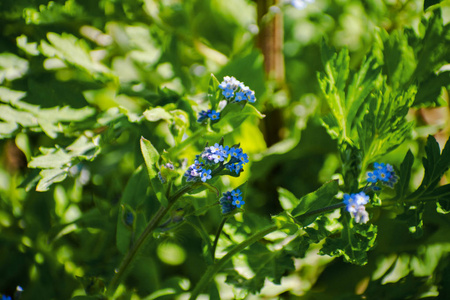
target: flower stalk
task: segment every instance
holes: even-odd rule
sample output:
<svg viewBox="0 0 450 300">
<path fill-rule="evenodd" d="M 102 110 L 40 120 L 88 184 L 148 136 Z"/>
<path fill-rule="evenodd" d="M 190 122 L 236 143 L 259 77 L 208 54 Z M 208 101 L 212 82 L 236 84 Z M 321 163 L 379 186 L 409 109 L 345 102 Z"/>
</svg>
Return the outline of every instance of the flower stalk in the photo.
<svg viewBox="0 0 450 300">
<path fill-rule="evenodd" d="M 181 196 L 197 187 L 200 183 L 192 183 L 182 187 L 176 192 L 168 199 L 168 204 L 166 207 L 162 206 L 160 208 L 156 213 L 148 224 L 143 232 L 129 250 L 126 255 L 123 259 L 120 265 L 110 283 L 107 290 L 107 296 L 113 296 L 118 286 L 128 271 L 130 266 L 143 247 L 142 247 L 145 243 L 150 235 L 157 227 L 160 223 L 163 218 L 171 208 Z"/>
</svg>

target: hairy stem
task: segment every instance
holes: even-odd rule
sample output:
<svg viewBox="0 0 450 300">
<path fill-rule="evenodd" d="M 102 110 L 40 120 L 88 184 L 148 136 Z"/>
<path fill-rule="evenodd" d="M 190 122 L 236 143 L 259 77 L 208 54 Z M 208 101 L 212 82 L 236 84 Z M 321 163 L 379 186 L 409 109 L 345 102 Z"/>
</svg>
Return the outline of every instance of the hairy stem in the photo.
<svg viewBox="0 0 450 300">
<path fill-rule="evenodd" d="M 225 224 L 228 219 L 228 217 L 224 217 L 221 222 L 217 230 L 211 251 L 211 253 L 213 261 L 215 261 L 215 253 L 217 246 L 219 238 Z"/>
<path fill-rule="evenodd" d="M 179 198 L 186 193 L 195 188 L 196 183 L 185 186 L 181 188 L 173 195 L 168 199 L 168 207 L 161 206 L 151 220 L 147 225 L 143 233 L 139 237 L 129 250 L 126 255 L 123 259 L 117 271 L 111 281 L 108 287 L 107 292 L 108 296 L 113 296 L 119 284 L 125 275 L 129 267 L 134 259 L 140 251 L 148 238 L 153 231 L 159 224 L 163 218 Z"/>
</svg>

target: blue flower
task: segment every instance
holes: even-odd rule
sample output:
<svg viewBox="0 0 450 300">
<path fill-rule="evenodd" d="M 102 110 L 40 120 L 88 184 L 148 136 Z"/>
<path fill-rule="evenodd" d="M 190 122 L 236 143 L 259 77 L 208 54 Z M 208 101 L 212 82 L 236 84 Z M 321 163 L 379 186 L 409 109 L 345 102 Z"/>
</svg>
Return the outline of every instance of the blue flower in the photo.
<svg viewBox="0 0 450 300">
<path fill-rule="evenodd" d="M 232 148 L 229 150 L 229 154 L 232 158 L 236 158 L 236 160 L 238 160 L 240 155 L 240 151 L 238 150 L 243 150 L 239 148 L 235 149 L 237 148 Z"/>
<path fill-rule="evenodd" d="M 206 182 L 206 180 L 211 179 L 212 175 L 211 177 L 211 170 L 203 169 L 201 175 L 200 174 L 201 180 L 201 181 Z"/>
<path fill-rule="evenodd" d="M 343 201 L 346 206 L 346 209 L 351 215 L 355 220 L 356 223 L 367 223 L 369 219 L 368 213 L 367 213 L 365 209 L 365 205 L 369 202 L 369 196 L 368 196 L 363 192 L 359 192 L 361 193 L 354 194 L 348 195 L 350 194 L 344 194 L 344 199 Z"/>
<path fill-rule="evenodd" d="M 238 197 L 243 193 L 238 189 L 234 190 L 231 192 L 232 197 Z"/>
<path fill-rule="evenodd" d="M 373 172 L 367 172 L 367 181 L 371 183 L 376 183 L 379 179 L 378 170 L 374 170 Z"/>
<path fill-rule="evenodd" d="M 12 300 L 10 296 L 2 295 L 2 299 L 0 300 Z"/>
<path fill-rule="evenodd" d="M 208 115 L 209 118 L 213 121 L 219 120 L 220 116 L 220 112 L 216 112 L 215 110 L 211 110 L 211 111 Z"/>
<path fill-rule="evenodd" d="M 251 103 L 257 102 L 256 101 L 255 95 L 254 91 L 250 90 L 251 91 L 247 91 L 246 94 L 247 100 Z"/>
<path fill-rule="evenodd" d="M 374 168 L 380 170 L 385 169 L 385 164 L 383 163 L 379 163 L 375 162 L 374 164 Z"/>
<path fill-rule="evenodd" d="M 241 153 L 239 156 L 239 160 L 243 163 L 244 163 L 244 164 L 249 162 L 248 155 L 245 153 Z"/>
<path fill-rule="evenodd" d="M 224 89 L 222 93 L 224 97 L 228 99 L 234 96 L 234 91 L 231 89 L 228 88 Z"/>
<path fill-rule="evenodd" d="M 246 203 L 242 200 L 242 197 L 233 197 L 233 201 L 232 204 L 238 208 L 239 208 Z"/>
<path fill-rule="evenodd" d="M 237 92 L 235 97 L 235 101 L 238 102 L 243 101 L 247 99 L 245 94 L 243 93 L 245 92 Z"/>
</svg>

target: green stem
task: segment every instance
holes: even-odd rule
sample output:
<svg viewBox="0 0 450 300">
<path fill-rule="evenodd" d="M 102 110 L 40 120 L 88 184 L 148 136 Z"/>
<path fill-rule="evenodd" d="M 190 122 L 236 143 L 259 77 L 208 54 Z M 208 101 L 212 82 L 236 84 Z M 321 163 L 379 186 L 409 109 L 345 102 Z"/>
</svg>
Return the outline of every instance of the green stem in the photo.
<svg viewBox="0 0 450 300">
<path fill-rule="evenodd" d="M 215 274 L 236 254 L 240 252 L 250 245 L 254 243 L 262 238 L 266 235 L 273 232 L 279 228 L 275 225 L 272 225 L 256 233 L 241 243 L 237 245 L 231 250 L 223 257 L 214 264 L 208 267 L 206 271 L 200 280 L 197 284 L 191 295 L 190 300 L 194 300 L 206 287 L 214 277 Z M 297 217 L 306 217 L 334 210 L 345 206 L 345 203 L 339 203 L 325 207 L 308 212 L 307 212 Z M 218 240 L 218 235 L 222 231 L 219 229 L 216 235 L 216 240 Z M 221 222 L 225 225 L 226 218 Z M 297 223 L 297 221 L 293 220 Z"/>
<path fill-rule="evenodd" d="M 187 185 L 181 188 L 173 195 L 169 198 L 167 207 L 161 206 L 151 220 L 147 225 L 143 233 L 139 237 L 137 241 L 131 247 L 122 261 L 117 271 L 111 281 L 108 287 L 107 292 L 108 296 L 113 296 L 119 284 L 125 275 L 130 265 L 134 259 L 141 249 L 147 239 L 153 231 L 159 224 L 163 218 L 179 198 L 186 193 L 195 188 L 196 184 Z"/>
<path fill-rule="evenodd" d="M 211 256 L 212 254 L 213 263 L 215 260 L 215 253 L 217 246 L 219 238 L 225 224 L 228 219 L 228 217 L 224 217 L 221 222 L 218 228 L 216 233 L 214 242 L 211 251 Z"/>
<path fill-rule="evenodd" d="M 299 215 L 303 218 L 318 214 L 326 212 L 339 208 L 343 207 L 346 205 L 342 202 L 336 204 L 321 208 L 308 212 L 305 213 L 301 215 Z"/>
<path fill-rule="evenodd" d="M 243 250 L 247 247 L 261 239 L 268 234 L 278 229 L 277 225 L 272 225 L 256 233 L 247 239 L 243 242 L 237 245 L 232 249 L 223 257 L 219 260 L 213 265 L 209 266 L 201 279 L 196 286 L 191 295 L 190 300 L 195 300 L 202 290 L 203 291 L 213 278 L 216 273 L 236 254 Z"/>
</svg>

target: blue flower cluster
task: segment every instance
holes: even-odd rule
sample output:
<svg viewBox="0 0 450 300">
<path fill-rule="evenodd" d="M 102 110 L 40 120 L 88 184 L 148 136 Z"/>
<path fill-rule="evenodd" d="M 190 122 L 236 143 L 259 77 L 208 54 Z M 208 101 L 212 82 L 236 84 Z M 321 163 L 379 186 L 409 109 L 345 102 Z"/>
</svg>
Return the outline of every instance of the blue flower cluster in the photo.
<svg viewBox="0 0 450 300">
<path fill-rule="evenodd" d="M 367 179 L 368 183 L 370 183 L 374 186 L 377 182 L 381 182 L 383 184 L 392 188 L 393 188 L 394 184 L 398 181 L 398 176 L 396 176 L 395 172 L 390 164 L 379 163 L 375 162 L 374 164 L 374 168 L 375 170 L 371 172 L 367 172 Z"/>
<path fill-rule="evenodd" d="M 220 119 L 220 112 L 218 112 L 214 110 L 206 110 L 208 111 L 203 111 L 199 112 L 199 116 L 197 120 L 197 122 L 201 123 L 207 119 L 211 119 L 212 121 L 216 121 Z"/>
<path fill-rule="evenodd" d="M 343 201 L 346 206 L 346 210 L 351 214 L 353 218 L 355 218 L 356 223 L 367 223 L 369 219 L 369 215 L 365 209 L 365 205 L 369 202 L 369 196 L 368 196 L 363 192 L 358 192 L 360 193 L 352 194 L 344 194 L 344 199 Z"/>
<path fill-rule="evenodd" d="M 230 171 L 235 172 L 238 176 L 243 171 L 243 167 L 248 161 L 248 155 L 240 148 L 225 146 L 215 143 L 214 146 L 207 146 L 201 154 L 196 156 L 194 163 L 188 169 L 183 176 L 187 177 L 187 181 L 196 181 L 200 180 L 204 182 L 212 178 L 212 170 L 217 168 L 219 165 L 224 167 Z"/>
<path fill-rule="evenodd" d="M 233 76 L 225 76 L 223 81 L 220 83 L 219 87 L 223 90 L 222 94 L 226 99 L 229 103 L 236 102 L 247 101 L 252 103 L 256 102 L 255 92 L 243 83 L 239 81 Z"/>
<path fill-rule="evenodd" d="M 227 103 L 234 103 L 238 102 L 247 101 L 252 103 L 256 102 L 255 92 L 232 76 L 225 76 L 223 81 L 219 85 L 219 87 L 222 91 L 222 95 L 224 96 Z M 201 123 L 210 118 L 212 122 L 217 122 L 220 118 L 220 112 L 210 109 L 206 111 L 200 111 L 198 117 L 197 122 Z"/>
<path fill-rule="evenodd" d="M 223 197 L 219 200 L 222 210 L 223 215 L 232 211 L 236 208 L 240 208 L 241 206 L 245 204 L 245 202 L 242 197 L 242 192 L 238 189 L 230 191 L 223 193 Z"/>
<path fill-rule="evenodd" d="M 2 295 L 2 296 L 1 300 L 11 300 L 11 297 L 10 296 Z"/>
</svg>

